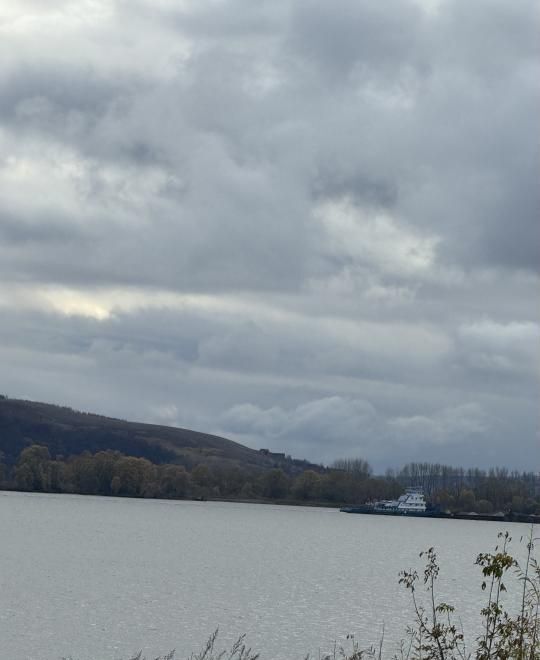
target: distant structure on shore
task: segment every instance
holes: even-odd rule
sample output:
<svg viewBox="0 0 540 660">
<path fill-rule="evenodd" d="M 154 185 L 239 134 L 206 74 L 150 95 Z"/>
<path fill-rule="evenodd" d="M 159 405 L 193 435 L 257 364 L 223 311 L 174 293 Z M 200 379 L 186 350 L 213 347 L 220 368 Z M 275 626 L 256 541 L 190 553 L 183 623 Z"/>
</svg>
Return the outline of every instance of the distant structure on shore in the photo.
<svg viewBox="0 0 540 660">
<path fill-rule="evenodd" d="M 283 452 L 273 452 L 266 448 L 262 448 L 258 450 L 260 451 L 259 452 L 264 455 L 272 458 L 284 460 L 286 459 L 286 454 Z"/>
</svg>

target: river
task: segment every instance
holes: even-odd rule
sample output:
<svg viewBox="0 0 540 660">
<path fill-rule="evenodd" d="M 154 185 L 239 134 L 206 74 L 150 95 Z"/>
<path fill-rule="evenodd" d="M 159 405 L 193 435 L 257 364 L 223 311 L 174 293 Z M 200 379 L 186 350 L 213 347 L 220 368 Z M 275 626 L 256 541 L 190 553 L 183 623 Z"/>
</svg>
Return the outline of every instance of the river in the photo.
<svg viewBox="0 0 540 660">
<path fill-rule="evenodd" d="M 71 656 L 76 660 L 126 660 L 140 650 L 150 658 L 176 648 L 180 660 L 199 648 L 211 632 L 219 626 L 221 643 L 229 645 L 238 634 L 246 633 L 248 643 L 260 652 L 262 660 L 294 660 L 332 648 L 333 640 L 343 641 L 349 632 L 364 643 L 378 642 L 384 624 L 386 652 L 392 650 L 411 620 L 410 596 L 397 584 L 400 569 L 421 565 L 417 553 L 434 545 L 441 558 L 440 596 L 458 607 L 466 632 L 474 631 L 485 595 L 480 589 L 481 575 L 474 562 L 477 553 L 493 548 L 499 530 L 509 529 L 518 548 L 519 537 L 528 535 L 528 525 L 350 515 L 330 509 L 232 503 L 146 500 L 0 492 L 0 659 L 5 660 L 55 660 Z"/>
</svg>

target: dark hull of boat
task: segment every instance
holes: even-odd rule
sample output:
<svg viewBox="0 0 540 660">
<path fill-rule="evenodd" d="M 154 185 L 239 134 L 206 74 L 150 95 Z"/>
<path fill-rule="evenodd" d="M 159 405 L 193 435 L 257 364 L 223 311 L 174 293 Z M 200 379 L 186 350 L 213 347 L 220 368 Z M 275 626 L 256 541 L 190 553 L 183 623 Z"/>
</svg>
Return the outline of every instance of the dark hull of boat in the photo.
<svg viewBox="0 0 540 660">
<path fill-rule="evenodd" d="M 451 514 L 428 511 L 408 511 L 390 510 L 378 509 L 367 506 L 359 506 L 357 507 L 344 507 L 339 510 L 342 512 L 349 513 L 366 514 L 388 516 L 400 516 L 428 518 L 434 518 L 432 517 L 443 518 L 451 517 Z"/>
<path fill-rule="evenodd" d="M 366 505 L 354 507 L 344 507 L 339 510 L 342 512 L 360 514 L 390 516 L 445 519 L 466 520 L 476 520 L 496 522 L 503 522 L 540 523 L 540 516 L 514 513 L 489 515 L 488 514 L 451 513 L 434 511 L 416 512 L 412 512 L 392 510 L 383 510 Z"/>
</svg>

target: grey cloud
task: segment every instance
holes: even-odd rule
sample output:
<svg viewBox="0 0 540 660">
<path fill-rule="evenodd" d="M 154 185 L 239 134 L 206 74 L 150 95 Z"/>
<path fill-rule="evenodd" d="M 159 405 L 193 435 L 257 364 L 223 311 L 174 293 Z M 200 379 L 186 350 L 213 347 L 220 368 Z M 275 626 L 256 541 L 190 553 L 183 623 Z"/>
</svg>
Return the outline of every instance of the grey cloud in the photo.
<svg viewBox="0 0 540 660">
<path fill-rule="evenodd" d="M 21 244 L 32 244 L 39 243 L 41 250 L 44 245 L 55 243 L 72 243 L 83 242 L 87 236 L 83 228 L 71 225 L 67 219 L 63 218 L 42 216 L 38 220 L 25 218 L 20 215 L 16 216 L 9 214 L 0 213 L 0 236 L 5 249 L 6 244 L 16 245 Z"/>
<path fill-rule="evenodd" d="M 20 132 L 33 131 L 67 142 L 80 140 L 94 131 L 100 121 L 110 113 L 125 111 L 126 102 L 136 89 L 140 92 L 145 83 L 140 78 L 117 75 L 108 76 L 95 70 L 91 64 L 85 65 L 65 63 L 58 69 L 35 62 L 30 65 L 19 65 L 5 71 L 0 76 L 0 116 L 4 124 L 8 124 Z"/>
<path fill-rule="evenodd" d="M 461 3 L 448 3 L 440 16 L 441 32 L 446 38 L 447 47 L 444 52 L 444 57 L 461 69 L 478 76 L 479 82 L 484 81 L 487 73 L 493 80 L 513 73 L 516 63 L 530 62 L 537 58 L 540 50 L 535 36 L 540 16 L 538 5 L 532 0 L 526 0 L 520 4 L 508 3 L 503 0 L 482 0 L 476 3 L 472 11 Z"/>
<path fill-rule="evenodd" d="M 339 8 L 328 3 L 315 8 L 312 2 L 295 2 L 288 39 L 288 44 L 292 52 L 299 54 L 307 66 L 323 74 L 326 82 L 332 86 L 355 74 L 380 83 L 379 76 L 399 77 L 405 66 L 426 66 L 421 62 L 418 42 L 422 40 L 424 23 L 422 12 L 411 2 L 389 2 L 384 5 L 370 1 L 361 3 L 343 3 Z"/>
<path fill-rule="evenodd" d="M 397 89 L 384 83 L 379 96 L 364 95 L 370 86 L 359 82 L 359 96 L 350 82 L 330 97 L 292 65 L 300 55 L 283 56 L 271 51 L 269 57 L 279 74 L 277 88 L 259 99 L 246 92 L 246 80 L 262 76 L 256 65 L 267 58 L 253 42 L 236 37 L 226 19 L 196 11 L 199 26 L 206 21 L 213 26 L 208 37 L 172 79 L 135 84 L 121 103 L 123 82 L 94 70 L 89 77 L 72 66 L 54 77 L 19 74 L 16 97 L 52 99 L 46 113 L 54 116 L 60 102 L 92 119 L 92 132 L 77 146 L 105 158 L 160 158 L 181 180 L 184 193 L 168 211 L 175 221 L 163 219 L 163 209 L 148 207 L 140 213 L 157 215 L 151 243 L 157 253 L 165 254 L 172 224 L 178 231 L 175 247 L 215 263 L 214 243 L 222 244 L 221 232 L 238 236 L 229 246 L 232 263 L 248 262 L 246 268 L 230 274 L 222 260 L 219 264 L 231 286 L 264 286 L 277 274 L 258 248 L 261 241 L 284 258 L 293 238 L 296 253 L 310 235 L 309 191 L 355 195 L 365 201 L 395 207 L 412 222 L 431 225 L 444 239 L 441 250 L 446 259 L 464 261 L 467 267 L 476 260 L 535 268 L 538 262 L 534 242 L 528 241 L 539 199 L 530 174 L 536 151 L 521 151 L 509 182 L 505 162 L 530 134 L 506 120 L 522 111 L 532 123 L 533 107 L 522 106 L 529 96 L 539 99 L 534 87 L 514 78 L 535 54 L 506 37 L 517 56 L 510 58 L 513 67 L 496 81 L 478 80 L 469 69 L 470 60 L 448 60 L 442 45 L 431 44 L 429 71 L 416 81 L 399 73 Z M 305 42 L 314 52 L 307 62 L 317 74 L 327 66 L 347 69 L 346 63 L 366 59 L 376 68 L 382 62 L 380 50 L 399 70 L 408 57 L 426 57 L 425 20 L 416 5 L 400 4 L 391 9 L 368 3 L 362 6 L 348 5 L 342 11 L 299 5 L 289 20 L 285 12 L 271 24 L 275 32 L 290 33 L 290 43 L 301 50 Z M 526 27 L 526 11 L 508 12 L 498 5 L 491 11 L 502 15 L 498 20 L 487 20 L 480 60 L 490 60 L 502 23 L 509 13 L 517 32 Z M 428 27 L 446 43 L 451 43 L 457 32 L 457 18 L 444 14 Z M 176 271 L 172 254 L 159 261 L 171 264 L 158 280 L 176 288 L 191 279 Z M 395 94 L 403 94 L 414 106 L 392 109 L 384 104 Z M 280 133 L 289 122 L 293 130 L 285 134 L 292 146 L 280 145 Z M 293 90 L 298 83 L 310 85 L 302 99 Z M 333 31 L 341 35 L 326 52 L 324 45 Z M 271 225 L 277 225 L 280 240 L 265 235 Z M 185 227 L 183 217 L 196 217 L 196 226 Z M 121 260 L 113 251 L 105 257 L 110 264 Z M 480 22 L 480 9 L 469 9 L 475 22 Z M 104 112 L 103 105 L 117 104 L 117 112 Z M 504 248 L 511 224 L 512 246 Z M 409 199 L 412 185 L 421 199 Z M 253 190 L 253 203 L 246 199 L 246 190 Z M 309 158 L 298 162 L 295 156 L 304 152 Z M 237 178 L 223 175 L 236 168 Z M 206 241 L 205 231 L 217 240 Z M 298 260 L 288 258 L 289 269 Z M 247 174 L 258 171 L 259 180 Z M 520 94 L 511 93 L 517 83 Z M 434 184 L 434 200 L 428 193 Z M 424 171 L 421 181 L 414 173 Z M 278 142 L 268 142 L 274 133 Z M 189 11 L 185 29 L 189 32 Z M 208 286 L 204 280 L 194 286 Z"/>
<path fill-rule="evenodd" d="M 361 455 L 372 454 L 370 450 L 374 435 L 381 430 L 376 428 L 376 412 L 371 404 L 367 401 L 346 399 L 336 396 L 305 402 L 290 411 L 277 406 L 266 410 L 252 404 L 237 405 L 225 412 L 220 421 L 226 431 L 240 437 L 261 439 L 274 450 L 289 452 L 291 445 L 296 447 L 307 456 L 315 445 L 318 449 L 318 456 L 327 463 L 336 457 L 336 446 L 347 455 Z"/>
<path fill-rule="evenodd" d="M 503 447 L 508 443 L 508 436 L 498 430 L 487 447 L 482 440 L 489 428 L 493 434 L 493 420 L 479 404 L 471 403 L 435 410 L 430 414 L 420 414 L 409 417 L 387 417 L 369 402 L 348 397 L 333 396 L 308 402 L 289 410 L 276 406 L 265 410 L 253 404 L 238 405 L 226 411 L 220 420 L 221 428 L 227 433 L 249 444 L 262 442 L 278 451 L 286 451 L 292 446 L 301 448 L 307 456 L 317 447 L 317 456 L 327 463 L 336 457 L 336 446 L 344 457 L 369 456 L 379 471 L 386 465 L 398 466 L 412 460 L 420 461 L 427 454 L 436 460 L 453 463 L 453 452 L 457 450 L 467 455 L 471 465 L 486 459 L 504 455 Z"/>
<path fill-rule="evenodd" d="M 248 0 L 235 0 L 229 4 L 215 5 L 197 5 L 188 9 L 170 10 L 164 12 L 164 18 L 169 26 L 172 22 L 175 27 L 190 36 L 217 38 L 240 38 L 248 40 L 277 34 L 287 13 L 287 4 L 279 1 L 263 6 L 256 6 Z M 141 9 L 149 17 L 148 9 L 144 4 L 140 4 Z"/>
<path fill-rule="evenodd" d="M 239 433 L 254 445 L 278 436 L 282 449 L 318 460 L 363 449 L 381 464 L 406 457 L 406 446 L 414 446 L 417 458 L 445 458 L 459 462 L 515 460 L 505 443 L 511 434 L 531 461 L 539 427 L 532 407 L 538 393 L 538 310 L 535 306 L 539 281 L 538 207 L 538 39 L 539 11 L 536 2 L 441 3 L 434 13 L 426 13 L 418 2 L 309 3 L 281 1 L 265 5 L 242 1 L 168 8 L 141 1 L 116 4 L 113 12 L 63 24 L 64 53 L 47 38 L 47 11 L 34 4 L 35 32 L 6 30 L 0 79 L 0 305 L 6 390 L 115 414 L 167 419 L 204 430 Z M 153 296 L 194 295 L 200 306 L 177 303 L 149 304 Z M 106 305 L 112 290 L 139 300 L 131 309 Z M 65 291 L 75 307 L 62 315 L 51 291 Z M 82 317 L 104 307 L 111 313 L 100 320 Z M 241 431 L 239 411 L 254 418 Z M 329 217 L 341 203 L 345 218 Z M 22 286 L 20 301 L 9 291 Z M 368 424 L 362 405 L 373 410 Z"/>
<path fill-rule="evenodd" d="M 517 436 L 524 447 L 534 448 L 534 398 L 522 399 L 519 373 L 505 373 L 505 389 L 476 382 L 467 375 L 457 383 L 441 381 L 441 364 L 435 363 L 420 370 L 421 377 L 411 375 L 422 355 L 410 356 L 408 365 L 397 375 L 395 361 L 381 352 L 368 371 L 360 365 L 347 379 L 346 355 L 351 353 L 344 338 L 333 337 L 333 358 L 321 363 L 322 336 L 301 342 L 287 323 L 263 329 L 252 322 L 201 312 L 174 312 L 161 309 L 118 315 L 104 321 L 31 312 L 5 315 L 1 331 L 5 389 L 15 395 L 28 395 L 23 382 L 28 382 L 34 397 L 63 402 L 76 407 L 150 421 L 167 421 L 227 435 L 255 447 L 268 446 L 317 461 L 330 461 L 337 456 L 363 454 L 379 468 L 425 457 L 453 462 L 452 452 L 458 451 L 460 461 L 469 465 L 486 457 L 519 466 L 507 438 Z M 501 338 L 497 326 L 489 342 L 510 351 L 512 328 L 503 330 Z M 486 343 L 472 327 L 472 342 Z M 85 385 L 76 386 L 82 372 Z M 452 362 L 442 366 L 452 372 Z"/>
</svg>

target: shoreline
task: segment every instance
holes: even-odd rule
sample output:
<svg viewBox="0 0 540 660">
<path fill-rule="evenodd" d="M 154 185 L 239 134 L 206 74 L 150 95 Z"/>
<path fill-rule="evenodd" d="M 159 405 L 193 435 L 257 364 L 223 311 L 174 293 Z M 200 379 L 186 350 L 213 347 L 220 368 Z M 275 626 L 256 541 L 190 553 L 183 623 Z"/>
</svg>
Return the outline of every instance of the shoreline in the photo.
<svg viewBox="0 0 540 660">
<path fill-rule="evenodd" d="M 140 496 L 110 495 L 95 493 L 60 492 L 28 490 L 5 488 L 0 489 L 0 494 L 7 493 L 14 493 L 48 495 L 75 495 L 85 497 L 93 497 L 128 500 L 136 500 L 174 502 L 196 502 L 203 503 L 208 502 L 286 506 L 310 508 L 336 509 L 340 512 L 358 515 L 375 515 L 387 517 L 460 520 L 490 522 L 530 524 L 536 525 L 540 524 L 540 516 L 532 514 L 509 513 L 505 514 L 481 514 L 461 512 L 453 513 L 430 513 L 422 515 L 411 513 L 406 514 L 387 513 L 380 511 L 354 510 L 364 507 L 348 507 L 326 502 L 309 502 L 293 500 L 247 499 L 221 498 L 152 498 Z"/>
</svg>

